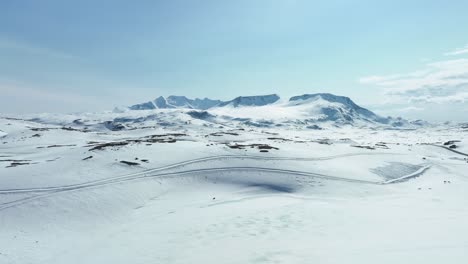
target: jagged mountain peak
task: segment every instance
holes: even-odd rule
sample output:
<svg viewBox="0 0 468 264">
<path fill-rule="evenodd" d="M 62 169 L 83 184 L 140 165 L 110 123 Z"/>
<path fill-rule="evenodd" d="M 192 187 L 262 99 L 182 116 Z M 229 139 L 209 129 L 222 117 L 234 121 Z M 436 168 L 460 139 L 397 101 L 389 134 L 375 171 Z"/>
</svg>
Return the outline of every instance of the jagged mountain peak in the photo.
<svg viewBox="0 0 468 264">
<path fill-rule="evenodd" d="M 151 101 L 130 106 L 129 109 L 132 110 L 142 110 L 163 109 L 184 108 L 205 110 L 223 102 L 219 100 L 214 100 L 206 98 L 202 99 L 197 98 L 193 99 L 188 98 L 185 96 L 180 96 L 172 95 L 167 97 L 161 96 L 157 97 L 155 100 Z"/>
<path fill-rule="evenodd" d="M 161 109 L 172 108 L 176 108 L 170 105 L 169 105 L 165 97 L 161 96 L 159 96 L 154 100 L 154 104 L 156 107 L 157 108 Z"/>
<path fill-rule="evenodd" d="M 250 96 L 239 96 L 232 100 L 224 102 L 220 100 L 215 100 L 207 98 L 199 99 L 200 98 L 191 99 L 184 96 L 180 96 L 172 95 L 167 97 L 159 96 L 153 101 L 143 103 L 134 105 L 129 107 L 129 109 L 134 110 L 141 110 L 162 109 L 181 108 L 192 109 L 205 110 L 216 106 L 220 107 L 229 106 L 237 107 L 242 106 L 262 106 L 270 104 L 277 102 L 280 98 L 277 94 L 268 94 L 270 95 Z"/>
</svg>

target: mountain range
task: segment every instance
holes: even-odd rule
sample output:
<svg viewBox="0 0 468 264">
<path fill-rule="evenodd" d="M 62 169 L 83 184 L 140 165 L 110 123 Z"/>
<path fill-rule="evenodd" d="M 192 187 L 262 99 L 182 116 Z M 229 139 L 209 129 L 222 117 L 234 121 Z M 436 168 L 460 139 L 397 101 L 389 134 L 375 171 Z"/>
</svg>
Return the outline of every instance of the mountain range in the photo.
<svg viewBox="0 0 468 264">
<path fill-rule="evenodd" d="M 212 116 L 212 114 L 220 116 L 228 116 L 239 119 L 286 120 L 304 120 L 307 122 L 324 122 L 328 121 L 336 123 L 343 123 L 354 124 L 360 122 L 390 125 L 394 127 L 404 126 L 408 124 L 418 125 L 422 123 L 421 120 L 410 122 L 401 118 L 383 117 L 369 110 L 358 105 L 348 97 L 335 95 L 328 93 L 316 93 L 314 94 L 305 94 L 291 97 L 287 100 L 283 100 L 276 94 L 253 96 L 240 96 L 228 101 L 215 100 L 206 98 L 202 99 L 190 99 L 184 96 L 176 96 L 172 95 L 167 97 L 160 96 L 154 100 L 130 106 L 130 110 L 174 109 L 189 109 L 197 111 L 205 111 L 209 110 L 211 112 L 202 114 L 193 112 L 189 115 L 198 116 Z"/>
</svg>

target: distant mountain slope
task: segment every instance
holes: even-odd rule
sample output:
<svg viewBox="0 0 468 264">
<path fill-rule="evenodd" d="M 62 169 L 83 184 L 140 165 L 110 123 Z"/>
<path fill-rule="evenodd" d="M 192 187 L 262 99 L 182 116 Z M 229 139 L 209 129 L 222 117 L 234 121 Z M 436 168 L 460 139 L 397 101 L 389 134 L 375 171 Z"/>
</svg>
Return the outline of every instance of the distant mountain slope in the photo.
<svg viewBox="0 0 468 264">
<path fill-rule="evenodd" d="M 155 103 L 156 108 L 162 109 L 171 108 L 176 108 L 173 106 L 169 105 L 165 97 L 159 96 L 161 97 L 159 97 L 154 100 L 154 105 Z"/>
<path fill-rule="evenodd" d="M 131 110 L 141 110 L 162 109 L 181 108 L 196 109 L 205 110 L 221 103 L 223 101 L 217 100 L 212 100 L 207 98 L 201 99 L 198 98 L 194 99 L 190 99 L 184 96 L 176 96 L 172 95 L 166 98 L 161 96 L 152 101 L 144 103 L 133 105 L 128 108 Z"/>
<path fill-rule="evenodd" d="M 280 98 L 278 95 L 274 94 L 269 94 L 271 95 L 250 96 L 240 96 L 230 101 L 224 102 L 218 105 L 219 107 L 230 106 L 234 107 L 245 106 L 262 106 L 270 104 L 277 102 Z"/>
<path fill-rule="evenodd" d="M 382 123 L 388 123 L 388 118 L 384 118 L 376 114 L 369 110 L 359 106 L 353 102 L 349 97 L 339 96 L 327 93 L 318 93 L 316 94 L 307 94 L 291 97 L 288 104 L 289 107 L 295 106 L 305 108 L 312 114 L 319 117 L 320 121 L 336 121 L 351 122 L 358 120 L 368 121 Z"/>
<path fill-rule="evenodd" d="M 202 99 L 197 98 L 195 99 L 190 99 L 184 96 L 169 96 L 167 99 L 168 104 L 179 108 L 188 108 L 205 110 L 221 103 L 222 101 L 218 100 L 214 100 L 206 98 Z"/>
<path fill-rule="evenodd" d="M 230 106 L 234 107 L 245 106 L 261 106 L 271 104 L 276 102 L 281 98 L 275 94 L 270 95 L 252 96 L 240 96 L 232 100 L 224 102 L 220 100 L 215 100 L 207 98 L 201 99 L 198 98 L 194 99 L 190 99 L 184 96 L 177 96 L 171 95 L 166 98 L 162 96 L 158 97 L 153 101 L 133 105 L 128 108 L 131 110 L 141 110 L 162 109 L 181 108 L 194 109 L 205 110 L 216 106 L 219 107 Z"/>
<path fill-rule="evenodd" d="M 153 104 L 154 103 L 150 101 L 148 102 L 143 103 L 139 104 L 136 104 L 129 107 L 130 110 L 147 110 L 154 109 L 157 107 Z"/>
</svg>

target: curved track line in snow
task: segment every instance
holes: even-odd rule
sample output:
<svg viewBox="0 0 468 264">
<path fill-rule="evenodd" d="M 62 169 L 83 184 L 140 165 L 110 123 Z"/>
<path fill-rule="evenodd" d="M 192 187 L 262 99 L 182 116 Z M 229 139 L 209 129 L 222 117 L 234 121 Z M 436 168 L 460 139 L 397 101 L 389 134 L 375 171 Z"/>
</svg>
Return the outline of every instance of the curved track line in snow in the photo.
<svg viewBox="0 0 468 264">
<path fill-rule="evenodd" d="M 257 167 L 225 167 L 221 168 L 216 168 L 198 169 L 176 172 L 165 173 L 150 175 L 145 174 L 143 175 L 136 175 L 132 178 L 120 179 L 114 179 L 114 181 L 95 183 L 87 185 L 55 187 L 54 189 L 46 188 L 42 190 L 45 193 L 0 204 L 0 210 L 2 210 L 20 205 L 34 200 L 51 196 L 56 194 L 84 189 L 99 187 L 131 181 L 140 179 L 151 178 L 172 178 L 177 176 L 213 172 L 251 171 L 266 172 L 283 174 L 315 177 L 319 178 L 342 181 L 357 183 L 372 184 L 378 185 L 382 183 L 376 182 L 350 179 L 324 175 L 322 174 L 300 171 L 276 169 Z M 23 193 L 27 192 L 27 189 L 23 189 L 16 192 L 17 193 Z M 42 192 L 37 188 L 35 188 L 33 192 Z M 10 191 L 8 194 L 16 194 Z"/>
<path fill-rule="evenodd" d="M 330 180 L 350 182 L 353 183 L 379 185 L 385 185 L 400 181 L 421 175 L 421 174 L 430 167 L 428 165 L 421 170 L 411 174 L 391 181 L 383 182 L 379 182 L 362 180 L 346 178 L 322 174 L 309 172 L 290 170 L 277 169 L 258 167 L 227 167 L 215 168 L 197 169 L 177 172 L 163 173 L 151 175 L 143 174 L 145 175 L 137 175 L 132 178 L 120 179 L 116 179 L 113 181 L 77 186 L 57 187 L 54 189 L 44 189 L 46 193 L 0 204 L 0 210 L 5 209 L 23 204 L 33 200 L 38 199 L 65 192 L 104 186 L 114 184 L 122 183 L 135 180 L 149 178 L 172 178 L 177 176 L 215 172 L 249 171 L 264 172 L 301 176 L 306 176 Z M 20 191 L 19 193 L 24 193 L 24 191 Z"/>
<path fill-rule="evenodd" d="M 316 161 L 329 160 L 339 158 L 355 156 L 372 155 L 390 155 L 394 153 L 351 153 L 349 154 L 344 154 L 331 156 L 311 158 L 289 157 L 270 157 L 260 156 L 238 155 L 223 155 L 206 157 L 184 161 L 160 167 L 146 170 L 130 174 L 114 177 L 112 177 L 90 181 L 74 184 L 59 186 L 54 186 L 31 188 L 22 188 L 6 189 L 0 190 L 0 194 L 15 193 L 42 192 L 58 190 L 62 188 L 70 188 L 110 182 L 117 180 L 131 179 L 136 176 L 143 175 L 150 173 L 173 169 L 187 165 L 210 161 L 228 159 L 235 159 L 266 160 L 281 160 L 304 161 Z"/>
<path fill-rule="evenodd" d="M 259 167 L 227 167 L 211 168 L 197 169 L 182 171 L 164 173 L 154 174 L 146 173 L 124 178 L 114 178 L 98 182 L 89 182 L 80 184 L 38 188 L 12 189 L 0 190 L 0 194 L 12 194 L 42 192 L 49 192 L 80 189 L 91 187 L 101 186 L 145 178 L 166 178 L 166 177 L 183 175 L 196 173 L 213 172 L 236 171 L 251 171 L 268 172 L 297 175 L 306 176 L 310 176 L 329 179 L 372 184 L 381 184 L 377 182 L 361 180 L 332 176 L 316 173 L 301 171 L 290 170 Z"/>
<path fill-rule="evenodd" d="M 443 146 L 434 144 L 429 144 L 429 145 L 442 148 L 450 151 L 460 155 L 467 156 L 468 156 L 468 154 L 466 153 L 461 152 L 450 148 L 448 147 Z"/>
</svg>

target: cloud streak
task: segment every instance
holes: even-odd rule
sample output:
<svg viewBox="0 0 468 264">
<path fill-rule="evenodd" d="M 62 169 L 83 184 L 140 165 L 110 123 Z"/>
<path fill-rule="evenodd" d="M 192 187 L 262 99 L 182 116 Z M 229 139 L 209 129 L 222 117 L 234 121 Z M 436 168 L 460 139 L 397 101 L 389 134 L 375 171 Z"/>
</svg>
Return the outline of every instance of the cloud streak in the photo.
<svg viewBox="0 0 468 264">
<path fill-rule="evenodd" d="M 466 45 L 462 48 L 455 49 L 454 51 L 448 52 L 443 55 L 450 56 L 455 56 L 457 55 L 468 54 L 468 44 Z"/>
<path fill-rule="evenodd" d="M 369 84 L 381 87 L 386 95 L 393 97 L 393 101 L 412 103 L 435 103 L 439 104 L 452 103 L 463 103 L 468 102 L 468 59 L 462 58 L 435 62 L 426 64 L 424 68 L 410 73 L 378 76 L 368 76 L 360 78 L 359 82 L 363 84 Z"/>
</svg>

